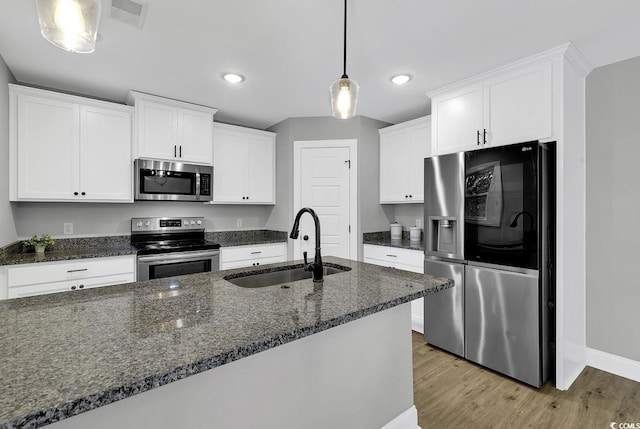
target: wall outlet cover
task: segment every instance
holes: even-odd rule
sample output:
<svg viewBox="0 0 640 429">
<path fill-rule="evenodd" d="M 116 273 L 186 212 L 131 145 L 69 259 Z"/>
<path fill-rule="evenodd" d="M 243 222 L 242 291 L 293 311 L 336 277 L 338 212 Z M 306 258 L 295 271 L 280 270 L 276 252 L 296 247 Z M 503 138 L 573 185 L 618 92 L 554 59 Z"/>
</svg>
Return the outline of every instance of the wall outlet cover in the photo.
<svg viewBox="0 0 640 429">
<path fill-rule="evenodd" d="M 73 223 L 64 223 L 63 226 L 63 231 L 65 235 L 68 235 L 73 234 Z"/>
<path fill-rule="evenodd" d="M 242 226 L 242 218 L 238 218 L 236 221 L 236 227 L 241 228 Z"/>
<path fill-rule="evenodd" d="M 419 218 L 417 219 L 416 220 L 415 226 L 419 228 L 423 227 L 422 226 L 422 219 Z"/>
</svg>

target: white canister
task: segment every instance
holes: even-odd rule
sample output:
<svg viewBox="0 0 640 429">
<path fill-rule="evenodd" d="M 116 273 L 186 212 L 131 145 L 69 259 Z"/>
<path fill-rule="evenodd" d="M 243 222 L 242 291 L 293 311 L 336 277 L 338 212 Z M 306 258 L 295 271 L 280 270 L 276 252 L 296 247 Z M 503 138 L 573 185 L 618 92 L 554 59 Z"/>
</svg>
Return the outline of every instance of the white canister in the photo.
<svg viewBox="0 0 640 429">
<path fill-rule="evenodd" d="M 390 224 L 390 231 L 391 239 L 401 239 L 402 237 L 402 225 L 396 222 Z"/>
<path fill-rule="evenodd" d="M 410 230 L 410 241 L 420 241 L 421 239 L 421 228 L 416 227 L 412 227 L 408 230 Z"/>
</svg>

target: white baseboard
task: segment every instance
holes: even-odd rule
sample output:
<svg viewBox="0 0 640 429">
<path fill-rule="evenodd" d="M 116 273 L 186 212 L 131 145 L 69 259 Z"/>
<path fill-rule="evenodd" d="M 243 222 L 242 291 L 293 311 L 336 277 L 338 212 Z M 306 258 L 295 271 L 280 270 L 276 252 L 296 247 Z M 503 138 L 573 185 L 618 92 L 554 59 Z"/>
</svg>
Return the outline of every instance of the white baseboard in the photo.
<svg viewBox="0 0 640 429">
<path fill-rule="evenodd" d="M 423 318 L 420 317 L 415 315 L 412 315 L 411 326 L 412 324 L 412 330 L 418 332 L 422 334 L 424 334 L 424 322 Z"/>
<path fill-rule="evenodd" d="M 640 382 L 640 362 L 612 354 L 587 347 L 586 350 L 586 364 L 591 367 L 605 371 L 635 381 Z"/>
<path fill-rule="evenodd" d="M 381 429 L 422 429 L 418 426 L 417 411 L 416 406 L 412 406 L 404 412 L 382 427 Z"/>
</svg>

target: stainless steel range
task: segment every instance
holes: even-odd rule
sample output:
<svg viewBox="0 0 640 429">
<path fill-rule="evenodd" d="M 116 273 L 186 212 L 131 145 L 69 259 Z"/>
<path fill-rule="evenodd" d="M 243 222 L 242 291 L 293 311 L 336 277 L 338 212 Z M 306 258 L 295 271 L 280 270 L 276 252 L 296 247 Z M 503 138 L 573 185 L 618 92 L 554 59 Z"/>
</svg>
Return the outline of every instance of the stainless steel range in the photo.
<svg viewBox="0 0 640 429">
<path fill-rule="evenodd" d="M 219 271 L 219 244 L 205 240 L 204 227 L 204 217 L 184 217 L 178 218 L 154 217 L 152 218 L 131 218 L 131 243 L 137 250 L 138 257 L 137 277 L 138 281 L 204 272 Z"/>
</svg>

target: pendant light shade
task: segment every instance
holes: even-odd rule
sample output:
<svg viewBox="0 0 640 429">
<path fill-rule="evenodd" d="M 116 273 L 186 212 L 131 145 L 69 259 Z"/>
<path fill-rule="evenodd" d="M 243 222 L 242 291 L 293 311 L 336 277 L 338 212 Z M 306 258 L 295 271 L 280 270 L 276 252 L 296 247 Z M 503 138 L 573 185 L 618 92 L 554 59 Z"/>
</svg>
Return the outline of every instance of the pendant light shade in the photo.
<svg viewBox="0 0 640 429">
<path fill-rule="evenodd" d="M 344 0 L 344 20 L 343 71 L 341 78 L 333 82 L 330 89 L 332 111 L 334 117 L 340 119 L 348 119 L 354 117 L 356 113 L 357 102 L 359 90 L 359 84 L 354 80 L 350 79 L 346 73 L 346 60 L 347 38 L 347 0 Z"/>
<path fill-rule="evenodd" d="M 101 0 L 36 0 L 36 5 L 41 33 L 44 38 L 56 46 L 69 52 L 82 53 L 92 53 L 95 49 L 95 45 L 101 10 Z"/>
</svg>

